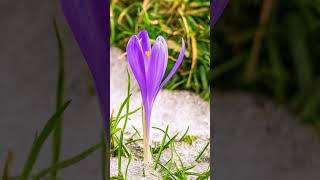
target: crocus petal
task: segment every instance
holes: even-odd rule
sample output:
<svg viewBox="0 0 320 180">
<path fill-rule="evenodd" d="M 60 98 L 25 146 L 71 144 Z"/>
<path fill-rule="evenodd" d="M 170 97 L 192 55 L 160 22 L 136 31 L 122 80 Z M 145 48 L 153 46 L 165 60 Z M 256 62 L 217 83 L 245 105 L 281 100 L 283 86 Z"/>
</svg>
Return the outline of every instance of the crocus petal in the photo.
<svg viewBox="0 0 320 180">
<path fill-rule="evenodd" d="M 157 41 L 163 42 L 161 43 L 163 44 L 165 51 L 165 52 L 164 56 L 165 54 L 163 66 L 163 70 L 161 79 L 162 79 L 165 73 L 167 67 L 168 59 L 168 48 L 167 44 L 165 40 L 162 36 L 158 36 L 156 40 Z"/>
<path fill-rule="evenodd" d="M 140 31 L 138 35 L 137 35 L 139 39 L 139 41 L 141 45 L 145 59 L 149 59 L 148 58 L 146 55 L 147 50 L 150 54 L 151 48 L 151 46 L 149 37 L 147 31 L 143 30 L 141 31 Z M 149 61 L 144 61 L 145 67 L 145 69 L 147 69 Z"/>
<path fill-rule="evenodd" d="M 109 128 L 109 100 L 110 96 L 109 87 L 108 81 L 109 83 L 109 50 L 107 44 L 109 41 L 107 23 L 109 17 L 109 13 L 108 2 L 105 0 L 60 0 L 61 6 L 67 21 L 84 56 L 94 79 L 101 110 L 104 121 L 104 128 L 107 129 Z M 108 142 L 109 133 L 105 133 L 107 134 L 107 140 Z"/>
<path fill-rule="evenodd" d="M 211 14 L 210 22 L 210 26 L 213 27 L 223 12 L 223 11 L 227 5 L 228 4 L 228 0 L 214 0 L 212 1 L 211 2 L 211 8 L 210 13 L 211 11 L 210 16 Z"/>
<path fill-rule="evenodd" d="M 151 46 L 149 38 L 147 31 L 143 30 L 139 32 L 138 37 L 140 41 L 142 48 L 143 52 L 150 51 L 151 51 Z"/>
<path fill-rule="evenodd" d="M 142 97 L 145 101 L 147 93 L 146 88 L 146 77 L 144 61 L 145 61 L 145 56 L 140 43 L 138 36 L 134 35 L 129 40 L 126 50 L 128 62 L 135 77 L 140 87 L 141 93 L 142 93 Z"/>
<path fill-rule="evenodd" d="M 151 58 L 146 61 L 149 61 L 149 64 L 146 76 L 147 83 L 146 85 L 148 90 L 148 94 L 149 100 L 151 104 L 149 105 L 152 105 L 154 99 L 158 88 L 161 82 L 163 75 L 165 71 L 165 68 L 164 64 L 166 64 L 168 56 L 168 50 L 163 43 L 161 38 L 157 38 L 157 39 L 152 48 L 150 57 Z"/>
<path fill-rule="evenodd" d="M 181 64 L 183 60 L 185 52 L 185 43 L 183 39 L 182 40 L 182 45 L 179 56 L 174 66 L 168 75 L 165 79 L 161 84 L 158 90 L 159 91 L 170 79 L 175 73 L 177 71 Z"/>
</svg>

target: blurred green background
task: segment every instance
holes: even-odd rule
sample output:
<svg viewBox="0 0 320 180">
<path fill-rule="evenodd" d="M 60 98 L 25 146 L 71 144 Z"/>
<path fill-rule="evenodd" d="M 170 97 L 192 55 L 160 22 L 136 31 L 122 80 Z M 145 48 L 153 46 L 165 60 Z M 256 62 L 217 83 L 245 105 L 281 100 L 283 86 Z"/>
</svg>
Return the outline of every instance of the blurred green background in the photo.
<svg viewBox="0 0 320 180">
<path fill-rule="evenodd" d="M 284 104 L 292 111 L 301 117 L 302 122 L 310 123 L 319 127 L 320 117 L 320 46 L 318 41 L 320 40 L 320 0 L 284 0 L 280 1 L 268 0 L 261 1 L 255 0 L 238 0 L 230 2 L 222 18 L 214 29 L 214 51 L 213 55 L 214 61 L 213 65 L 214 69 L 210 73 L 210 78 L 217 88 L 215 89 L 222 91 L 238 89 L 270 97 L 280 104 Z"/>
</svg>

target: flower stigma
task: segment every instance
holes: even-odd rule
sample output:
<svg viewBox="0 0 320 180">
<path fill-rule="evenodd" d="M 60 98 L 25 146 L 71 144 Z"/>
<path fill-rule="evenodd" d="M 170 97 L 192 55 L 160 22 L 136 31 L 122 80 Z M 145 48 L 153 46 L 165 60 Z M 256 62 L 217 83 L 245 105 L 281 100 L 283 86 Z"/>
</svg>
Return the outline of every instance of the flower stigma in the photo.
<svg viewBox="0 0 320 180">
<path fill-rule="evenodd" d="M 147 58 L 150 58 L 150 51 L 146 51 L 145 54 Z"/>
</svg>

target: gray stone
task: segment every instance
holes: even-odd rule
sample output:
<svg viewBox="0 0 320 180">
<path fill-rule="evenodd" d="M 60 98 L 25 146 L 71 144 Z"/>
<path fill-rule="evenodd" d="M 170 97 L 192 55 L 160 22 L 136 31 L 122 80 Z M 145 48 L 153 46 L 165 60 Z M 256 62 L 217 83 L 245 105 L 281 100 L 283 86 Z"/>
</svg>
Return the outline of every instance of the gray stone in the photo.
<svg viewBox="0 0 320 180">
<path fill-rule="evenodd" d="M 216 93 L 214 99 L 214 110 L 213 114 L 214 118 L 213 124 L 215 128 L 214 141 L 214 157 L 215 163 L 214 172 L 216 179 L 241 180 L 255 179 L 264 180 L 298 180 L 302 179 L 315 180 L 320 179 L 318 171 L 320 164 L 320 158 L 319 154 L 320 150 L 319 137 L 318 133 L 313 128 L 304 126 L 298 123 L 298 119 L 293 116 L 283 107 L 275 104 L 265 98 L 255 96 L 237 92 L 229 93 L 222 94 Z"/>
</svg>

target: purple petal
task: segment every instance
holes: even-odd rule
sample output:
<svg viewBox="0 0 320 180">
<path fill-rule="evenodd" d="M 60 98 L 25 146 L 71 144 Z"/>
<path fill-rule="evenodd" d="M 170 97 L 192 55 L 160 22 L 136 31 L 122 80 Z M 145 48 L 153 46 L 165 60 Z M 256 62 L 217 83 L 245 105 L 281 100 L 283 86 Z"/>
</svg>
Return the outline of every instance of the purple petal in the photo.
<svg viewBox="0 0 320 180">
<path fill-rule="evenodd" d="M 211 11 L 210 26 L 213 27 L 223 12 L 223 11 L 227 5 L 228 4 L 228 0 L 215 0 L 211 1 Z"/>
<path fill-rule="evenodd" d="M 162 79 L 165 73 L 167 67 L 168 59 L 168 48 L 167 44 L 165 40 L 162 36 L 158 36 L 156 40 L 157 41 L 161 41 L 164 46 L 165 50 L 165 56 L 163 66 L 163 71 L 161 79 Z"/>
<path fill-rule="evenodd" d="M 89 67 L 94 80 L 96 88 L 102 114 L 104 121 L 104 128 L 107 130 L 109 127 L 109 100 L 110 96 L 109 87 L 109 51 L 107 43 L 109 40 L 107 33 L 109 32 L 109 28 L 107 26 L 107 21 L 109 17 L 109 13 L 108 2 L 105 0 L 60 0 L 61 6 L 67 21 L 84 56 Z M 107 135 L 110 133 L 106 133 Z"/>
<path fill-rule="evenodd" d="M 149 37 L 147 31 L 143 30 L 141 31 L 140 31 L 138 35 L 137 35 L 139 39 L 143 52 L 143 53 L 145 57 L 145 59 L 148 59 L 147 55 L 146 57 L 146 52 L 149 51 L 150 53 L 151 49 L 151 46 Z M 145 69 L 147 69 L 149 61 L 148 63 L 148 61 L 144 61 L 145 67 Z"/>
<path fill-rule="evenodd" d="M 147 84 L 146 84 L 148 91 L 148 95 L 151 105 L 156 95 L 157 91 L 159 87 L 165 71 L 165 64 L 167 63 L 168 59 L 168 50 L 164 44 L 163 43 L 162 39 L 164 40 L 163 38 L 159 37 L 154 44 L 151 51 L 150 59 L 148 59 L 149 63 L 148 69 L 146 74 Z"/>
<path fill-rule="evenodd" d="M 181 64 L 183 60 L 185 52 L 185 43 L 183 39 L 182 40 L 182 45 L 179 56 L 174 66 L 168 75 L 165 79 L 161 84 L 158 90 L 159 91 L 170 79 L 175 73 L 177 71 Z"/>
<path fill-rule="evenodd" d="M 129 39 L 126 50 L 128 62 L 135 77 L 138 83 L 139 84 L 143 99 L 146 100 L 146 82 L 145 63 L 144 65 L 145 58 L 144 51 L 143 53 L 142 47 L 139 40 L 138 36 L 134 35 Z"/>
<path fill-rule="evenodd" d="M 143 51 L 143 52 L 150 51 L 151 51 L 151 47 L 149 37 L 147 31 L 143 30 L 139 32 L 138 37 L 140 40 L 141 38 L 141 43 L 140 41 Z"/>
</svg>

